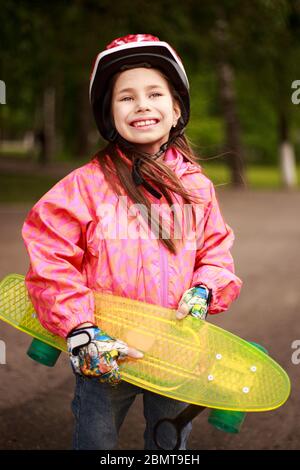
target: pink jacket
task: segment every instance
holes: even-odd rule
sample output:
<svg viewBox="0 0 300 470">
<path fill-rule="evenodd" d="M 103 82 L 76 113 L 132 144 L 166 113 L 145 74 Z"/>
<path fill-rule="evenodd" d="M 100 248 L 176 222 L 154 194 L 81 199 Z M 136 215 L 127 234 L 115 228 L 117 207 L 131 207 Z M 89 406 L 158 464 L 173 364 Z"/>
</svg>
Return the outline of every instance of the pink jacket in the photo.
<svg viewBox="0 0 300 470">
<path fill-rule="evenodd" d="M 230 251 L 234 238 L 232 230 L 223 220 L 212 183 L 201 171 L 201 167 L 185 161 L 178 151 L 171 147 L 165 155 L 165 161 L 176 173 L 186 187 L 195 189 L 196 193 L 201 196 L 203 203 L 197 205 L 197 217 L 192 218 L 192 224 L 187 224 L 188 217 L 183 213 L 183 233 L 185 238 L 177 254 L 173 255 L 159 242 L 158 238 L 142 230 L 143 225 L 138 217 L 138 211 L 129 211 L 133 203 L 124 204 L 125 196 L 121 198 L 115 194 L 105 180 L 96 158 L 67 175 L 45 194 L 30 211 L 23 225 L 22 234 L 30 259 L 30 266 L 26 278 L 26 285 L 42 325 L 50 331 L 63 337 L 81 323 L 94 320 L 94 301 L 92 291 L 100 291 L 143 301 L 176 309 L 184 291 L 197 284 L 201 283 L 213 290 L 209 313 L 214 314 L 224 311 L 239 294 L 242 282 L 234 273 L 234 265 Z M 165 198 L 158 200 L 149 195 L 162 213 L 167 215 Z M 183 210 L 183 202 L 180 196 L 173 194 L 173 201 Z"/>
</svg>

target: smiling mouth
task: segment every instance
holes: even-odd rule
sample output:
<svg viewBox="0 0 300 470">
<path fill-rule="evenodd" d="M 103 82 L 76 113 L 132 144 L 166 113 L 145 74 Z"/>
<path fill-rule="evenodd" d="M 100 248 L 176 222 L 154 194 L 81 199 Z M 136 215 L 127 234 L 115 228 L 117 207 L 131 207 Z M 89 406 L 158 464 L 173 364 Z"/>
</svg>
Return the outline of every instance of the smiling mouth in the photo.
<svg viewBox="0 0 300 470">
<path fill-rule="evenodd" d="M 133 127 L 137 129 L 143 129 L 151 127 L 157 125 L 159 122 L 159 120 L 155 119 L 149 119 L 151 120 L 146 120 L 136 121 L 131 124 L 130 123 L 131 127 Z"/>
</svg>

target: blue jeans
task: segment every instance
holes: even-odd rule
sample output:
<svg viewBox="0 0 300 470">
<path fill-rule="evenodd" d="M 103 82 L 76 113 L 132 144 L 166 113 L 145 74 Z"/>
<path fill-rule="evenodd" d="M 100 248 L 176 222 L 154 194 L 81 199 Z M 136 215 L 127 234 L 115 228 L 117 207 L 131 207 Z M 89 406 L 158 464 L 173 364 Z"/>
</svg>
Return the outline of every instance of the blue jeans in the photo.
<svg viewBox="0 0 300 470">
<path fill-rule="evenodd" d="M 105 383 L 101 383 L 96 379 L 87 378 L 77 375 L 75 393 L 72 403 L 72 409 L 75 419 L 75 427 L 73 441 L 73 449 L 111 450 L 117 447 L 118 439 L 118 433 L 127 413 L 137 394 L 143 394 L 144 413 L 146 424 L 144 435 L 144 448 L 148 450 L 158 449 L 153 439 L 153 429 L 158 420 L 166 417 L 173 418 L 186 408 L 187 404 L 148 391 L 123 381 L 114 387 Z M 163 432 L 163 426 L 159 439 L 160 446 L 166 449 L 173 449 L 177 441 L 173 432 Z M 182 439 L 180 449 L 184 450 L 193 425 L 189 422 L 182 431 Z"/>
</svg>

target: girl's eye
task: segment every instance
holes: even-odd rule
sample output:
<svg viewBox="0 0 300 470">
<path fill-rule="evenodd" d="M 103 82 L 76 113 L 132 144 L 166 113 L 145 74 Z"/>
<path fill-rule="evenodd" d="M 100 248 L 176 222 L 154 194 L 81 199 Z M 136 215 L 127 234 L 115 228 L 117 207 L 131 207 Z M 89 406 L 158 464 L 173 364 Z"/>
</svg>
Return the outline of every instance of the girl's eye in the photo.
<svg viewBox="0 0 300 470">
<path fill-rule="evenodd" d="M 129 97 L 125 97 L 120 100 L 121 101 L 126 101 L 133 98 Z"/>
<path fill-rule="evenodd" d="M 126 101 L 131 100 L 134 98 L 127 96 L 129 97 L 125 97 L 120 100 L 121 101 Z M 157 92 L 153 93 L 149 96 L 151 97 L 152 96 L 162 96 L 162 94 Z"/>
</svg>

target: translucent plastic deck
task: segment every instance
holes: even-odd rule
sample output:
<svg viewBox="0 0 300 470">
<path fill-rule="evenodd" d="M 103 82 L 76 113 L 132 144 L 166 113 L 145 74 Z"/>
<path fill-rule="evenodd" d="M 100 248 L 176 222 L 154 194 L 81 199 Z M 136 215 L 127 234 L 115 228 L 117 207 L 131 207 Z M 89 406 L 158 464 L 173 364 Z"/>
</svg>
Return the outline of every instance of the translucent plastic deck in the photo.
<svg viewBox="0 0 300 470">
<path fill-rule="evenodd" d="M 189 316 L 181 321 L 176 320 L 174 310 L 108 294 L 95 293 L 96 309 L 96 323 L 110 335 L 118 338 L 143 351 L 146 355 L 140 360 L 126 360 L 119 363 L 123 380 L 149 390 L 175 399 L 208 407 L 244 411 L 264 411 L 274 409 L 282 405 L 288 398 L 290 391 L 290 381 L 284 370 L 266 354 L 235 335 L 207 322 Z M 53 346 L 66 351 L 66 344 L 63 339 L 52 334 L 41 326 L 28 296 L 24 282 L 24 277 L 20 275 L 8 275 L 0 284 L 0 318 L 21 330 Z"/>
</svg>

